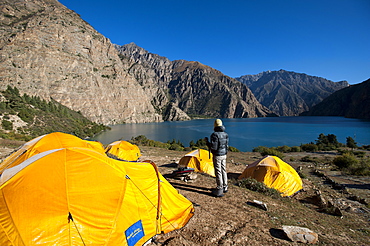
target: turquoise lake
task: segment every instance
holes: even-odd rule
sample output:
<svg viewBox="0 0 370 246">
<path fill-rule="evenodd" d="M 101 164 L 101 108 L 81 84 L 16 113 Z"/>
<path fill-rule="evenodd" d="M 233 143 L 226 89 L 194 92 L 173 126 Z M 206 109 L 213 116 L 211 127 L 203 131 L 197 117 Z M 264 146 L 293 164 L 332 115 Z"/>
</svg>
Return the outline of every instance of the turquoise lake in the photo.
<svg viewBox="0 0 370 246">
<path fill-rule="evenodd" d="M 229 136 L 229 145 L 234 147 L 242 151 L 250 151 L 255 147 L 260 146 L 273 147 L 285 145 L 290 146 L 298 146 L 302 144 L 313 142 L 317 139 L 320 133 L 326 134 L 333 134 L 337 136 L 338 141 L 345 144 L 348 136 L 353 137 L 359 146 L 370 144 L 370 120 L 352 119 L 341 117 L 321 117 L 281 117 L 234 119 L 222 119 L 224 125 Z M 163 142 L 175 139 L 183 143 L 185 147 L 189 145 L 190 141 L 196 141 L 201 138 L 208 137 L 213 131 L 213 125 L 214 119 L 200 119 L 188 121 L 172 122 L 129 124 L 124 124 L 111 126 L 111 130 L 101 133 L 93 138 L 101 142 L 105 145 L 117 140 L 129 140 L 133 137 L 143 135 L 150 139 Z"/>
</svg>

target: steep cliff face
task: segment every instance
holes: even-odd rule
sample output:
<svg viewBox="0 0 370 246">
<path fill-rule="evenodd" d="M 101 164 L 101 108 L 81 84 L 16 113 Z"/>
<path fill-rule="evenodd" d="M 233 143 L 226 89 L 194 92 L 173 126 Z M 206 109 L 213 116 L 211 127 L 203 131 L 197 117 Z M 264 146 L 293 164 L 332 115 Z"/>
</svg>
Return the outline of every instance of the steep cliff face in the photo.
<svg viewBox="0 0 370 246">
<path fill-rule="evenodd" d="M 162 117 L 157 112 L 151 103 L 152 98 L 128 71 L 132 65 L 128 62 L 120 59 L 117 51 L 111 42 L 95 30 L 75 13 L 54 0 L 33 0 L 32 2 L 24 0 L 1 0 L 2 13 L 0 17 L 0 89 L 4 90 L 7 85 L 15 86 L 23 93 L 39 96 L 47 100 L 51 98 L 72 109 L 80 112 L 94 122 L 106 124 L 112 124 L 126 122 L 145 122 L 162 121 Z"/>
<path fill-rule="evenodd" d="M 305 116 L 342 116 L 350 118 L 355 118 L 370 119 L 370 78 L 362 83 L 350 86 L 342 89 L 335 92 L 331 95 L 326 98 L 320 103 L 311 108 L 308 112 L 305 112 L 300 115 Z"/>
<path fill-rule="evenodd" d="M 220 72 L 198 62 L 191 62 L 183 60 L 173 61 L 172 62 L 168 59 L 148 52 L 132 43 L 124 46 L 115 46 L 120 51 L 122 60 L 129 60 L 131 65 L 129 71 L 145 87 L 149 94 L 153 95 L 152 101 L 156 108 L 163 113 L 165 119 L 169 119 L 168 110 L 168 106 L 175 107 L 189 115 L 203 115 L 212 117 L 233 118 L 262 117 L 269 116 L 273 116 L 269 110 L 258 102 L 247 86 L 231 78 L 224 75 Z M 161 98 L 160 103 L 153 100 L 158 97 Z"/>
<path fill-rule="evenodd" d="M 296 116 L 312 107 L 334 92 L 348 86 L 347 81 L 335 82 L 318 77 L 310 76 L 305 74 L 285 71 L 286 70 L 281 70 L 277 71 L 271 71 L 265 72 L 255 75 L 247 75 L 236 78 L 236 79 L 245 84 L 250 88 L 259 102 L 267 107 L 275 113 L 281 116 Z"/>
<path fill-rule="evenodd" d="M 167 88 L 168 84 L 171 79 L 172 62 L 166 58 L 155 54 L 150 53 L 133 43 L 122 46 L 114 45 L 119 52 L 123 63 L 127 63 L 129 68 L 127 70 L 129 74 L 136 78 L 136 79 L 142 87 L 146 95 L 150 96 L 151 102 L 157 111 L 159 113 L 163 115 L 165 120 L 171 118 L 176 118 L 175 116 L 169 117 L 166 114 L 170 102 Z M 184 112 L 180 112 L 181 110 L 177 109 L 180 114 L 184 116 Z"/>
<path fill-rule="evenodd" d="M 174 62 L 173 67 L 172 80 L 169 85 L 169 92 L 178 104 L 180 108 L 189 114 L 201 115 L 205 115 L 213 117 L 230 118 L 245 118 L 273 116 L 269 110 L 258 102 L 250 90 L 243 84 L 233 79 L 210 67 L 204 65 L 198 62 L 192 62 L 180 60 Z"/>
</svg>

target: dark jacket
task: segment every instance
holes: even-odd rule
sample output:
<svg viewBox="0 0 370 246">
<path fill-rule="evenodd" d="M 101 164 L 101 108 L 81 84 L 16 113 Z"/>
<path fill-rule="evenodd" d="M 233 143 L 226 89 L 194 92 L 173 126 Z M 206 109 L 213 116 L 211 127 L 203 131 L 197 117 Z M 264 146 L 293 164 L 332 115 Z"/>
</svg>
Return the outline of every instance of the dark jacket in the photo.
<svg viewBox="0 0 370 246">
<path fill-rule="evenodd" d="M 218 156 L 226 155 L 228 150 L 228 135 L 225 131 L 225 127 L 223 126 L 218 126 L 214 128 L 214 132 L 211 134 L 209 143 L 207 140 L 207 146 L 209 147 L 212 154 Z"/>
</svg>

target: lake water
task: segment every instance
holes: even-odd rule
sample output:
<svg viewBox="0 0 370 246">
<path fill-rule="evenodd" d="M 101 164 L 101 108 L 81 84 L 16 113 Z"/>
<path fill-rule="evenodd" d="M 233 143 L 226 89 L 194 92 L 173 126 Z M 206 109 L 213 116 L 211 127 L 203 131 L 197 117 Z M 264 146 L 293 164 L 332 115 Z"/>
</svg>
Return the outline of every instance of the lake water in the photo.
<svg viewBox="0 0 370 246">
<path fill-rule="evenodd" d="M 250 151 L 255 147 L 261 146 L 272 147 L 285 145 L 290 146 L 298 146 L 302 144 L 313 142 L 317 139 L 320 133 L 327 135 L 332 134 L 337 136 L 338 141 L 345 144 L 348 136 L 353 137 L 359 146 L 370 144 L 370 120 L 351 119 L 342 117 L 321 117 L 273 117 L 263 118 L 231 119 L 222 119 L 224 125 L 229 136 L 229 145 L 234 147 L 242 151 Z M 201 138 L 208 137 L 213 131 L 213 125 L 214 119 L 201 119 L 197 120 L 174 122 L 131 124 L 113 125 L 111 130 L 99 134 L 93 138 L 99 141 L 105 145 L 117 140 L 129 140 L 133 137 L 143 135 L 152 140 L 164 142 L 175 139 L 183 143 L 185 147 L 189 146 L 190 141 L 196 141 Z"/>
</svg>

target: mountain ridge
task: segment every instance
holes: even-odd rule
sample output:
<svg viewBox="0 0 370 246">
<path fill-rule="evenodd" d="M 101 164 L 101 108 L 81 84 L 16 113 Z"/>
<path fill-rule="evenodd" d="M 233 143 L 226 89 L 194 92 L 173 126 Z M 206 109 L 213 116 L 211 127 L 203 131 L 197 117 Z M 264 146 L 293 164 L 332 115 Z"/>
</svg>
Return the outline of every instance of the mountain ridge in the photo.
<svg viewBox="0 0 370 246">
<path fill-rule="evenodd" d="M 168 58 L 153 54 L 138 46 L 134 43 L 121 46 L 115 46 L 120 53 L 123 59 L 127 58 L 132 60 L 133 65 L 129 72 L 136 77 L 139 81 L 144 77 L 139 67 L 135 68 L 136 64 L 142 66 L 146 69 L 146 73 L 152 75 L 147 81 L 146 87 L 158 88 L 163 88 L 152 93 L 154 98 L 159 96 L 163 98 L 161 105 L 157 103 L 155 107 L 160 108 L 165 106 L 170 103 L 179 110 L 190 115 L 201 115 L 210 117 L 233 118 L 274 116 L 269 110 L 261 105 L 254 97 L 250 90 L 246 86 L 234 79 L 223 74 L 219 71 L 196 61 L 179 60 L 171 61 Z"/>
<path fill-rule="evenodd" d="M 344 81 L 334 82 L 320 77 L 307 75 L 308 74 L 292 72 L 281 69 L 277 71 L 270 71 L 264 72 L 254 75 L 246 75 L 235 78 L 245 84 L 250 88 L 260 103 L 261 103 L 280 116 L 296 116 L 312 107 L 337 90 L 348 86 L 348 82 Z"/>
<path fill-rule="evenodd" d="M 313 107 L 308 111 L 304 112 L 299 115 L 304 116 L 341 116 L 349 118 L 353 118 L 370 119 L 370 78 L 364 82 L 347 87 L 337 91 L 332 94 L 326 98 L 321 102 Z"/>
</svg>

